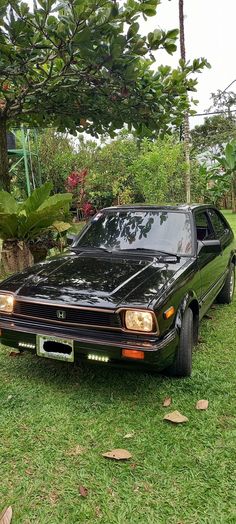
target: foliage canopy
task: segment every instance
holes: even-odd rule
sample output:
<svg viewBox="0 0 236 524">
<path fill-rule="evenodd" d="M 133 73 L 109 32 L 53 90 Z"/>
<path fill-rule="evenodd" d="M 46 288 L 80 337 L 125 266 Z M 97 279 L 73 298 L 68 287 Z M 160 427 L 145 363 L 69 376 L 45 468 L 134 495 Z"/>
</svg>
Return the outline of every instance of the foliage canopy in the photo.
<svg viewBox="0 0 236 524">
<path fill-rule="evenodd" d="M 13 122 L 15 124 L 24 122 L 32 126 L 46 127 L 52 124 L 60 131 L 68 130 L 73 133 L 85 130 L 95 136 L 107 132 L 111 135 L 125 124 L 135 127 L 141 135 L 164 132 L 172 126 L 181 124 L 183 112 L 188 105 L 187 91 L 195 89 L 196 81 L 189 76 L 193 72 L 198 72 L 206 63 L 205 59 L 194 60 L 192 64 L 182 62 L 176 70 L 161 65 L 155 72 L 150 68 L 154 58 L 152 54 L 153 50 L 163 49 L 172 54 L 176 49 L 177 30 L 164 31 L 159 29 L 145 36 L 141 35 L 138 19 L 141 14 L 146 18 L 155 14 L 159 0 L 126 0 L 126 2 L 109 0 L 74 0 L 57 2 L 56 0 L 34 0 L 33 8 L 21 0 L 11 0 L 10 2 L 4 1 L 0 10 L 0 154 L 1 162 L 0 183 L 9 190 L 8 165 L 6 151 L 6 126 Z"/>
</svg>

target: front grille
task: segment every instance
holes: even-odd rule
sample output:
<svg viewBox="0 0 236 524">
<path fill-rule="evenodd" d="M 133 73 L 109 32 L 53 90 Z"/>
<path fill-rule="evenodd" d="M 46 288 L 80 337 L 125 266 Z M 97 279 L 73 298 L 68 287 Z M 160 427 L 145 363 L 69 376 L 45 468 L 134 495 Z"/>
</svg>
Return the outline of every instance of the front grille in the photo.
<svg viewBox="0 0 236 524">
<path fill-rule="evenodd" d="M 33 317 L 38 319 L 42 319 L 46 321 L 58 321 L 64 324 L 76 324 L 98 326 L 112 328 L 121 328 L 121 320 L 119 315 L 115 313 L 105 312 L 97 310 L 90 310 L 67 307 L 44 304 L 36 303 L 32 302 L 16 301 L 14 305 L 14 315 L 23 315 L 29 317 Z M 57 311 L 65 313 L 65 318 L 58 318 Z"/>
</svg>

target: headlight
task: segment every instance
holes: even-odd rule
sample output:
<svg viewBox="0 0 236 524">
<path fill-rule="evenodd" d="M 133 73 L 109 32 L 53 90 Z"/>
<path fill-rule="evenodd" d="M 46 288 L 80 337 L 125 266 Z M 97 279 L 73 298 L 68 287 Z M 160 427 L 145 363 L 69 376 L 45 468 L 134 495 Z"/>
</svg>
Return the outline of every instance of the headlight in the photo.
<svg viewBox="0 0 236 524">
<path fill-rule="evenodd" d="M 147 311 L 129 310 L 127 310 L 125 314 L 125 325 L 126 329 L 134 331 L 147 332 L 151 332 L 155 331 L 155 326 L 154 317 L 152 313 Z"/>
<path fill-rule="evenodd" d="M 11 313 L 13 310 L 14 301 L 14 297 L 11 295 L 4 294 L 0 294 L 0 312 L 4 312 Z"/>
</svg>

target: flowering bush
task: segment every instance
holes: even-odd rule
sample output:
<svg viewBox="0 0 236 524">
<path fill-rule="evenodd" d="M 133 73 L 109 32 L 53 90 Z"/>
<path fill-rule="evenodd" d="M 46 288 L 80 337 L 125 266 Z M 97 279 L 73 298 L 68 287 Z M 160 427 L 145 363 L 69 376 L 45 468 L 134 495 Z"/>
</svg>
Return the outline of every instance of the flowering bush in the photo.
<svg viewBox="0 0 236 524">
<path fill-rule="evenodd" d="M 73 192 L 74 190 L 78 190 L 80 184 L 82 187 L 80 189 L 83 189 L 86 176 L 88 175 L 88 170 L 89 169 L 85 168 L 79 172 L 77 171 L 72 171 L 69 175 L 66 180 L 66 188 L 68 191 L 69 192 Z"/>
<path fill-rule="evenodd" d="M 93 206 L 90 202 L 85 202 L 82 207 L 82 211 L 84 218 L 88 218 L 94 214 L 95 212 L 95 210 Z"/>
<path fill-rule="evenodd" d="M 76 171 L 72 171 L 69 175 L 66 180 L 66 187 L 67 191 L 72 193 L 74 198 L 73 197 L 75 207 L 80 210 L 84 218 L 88 218 L 94 213 L 94 209 L 91 203 L 85 201 L 86 197 L 85 186 L 84 188 L 85 183 L 85 179 L 88 174 L 88 169 L 84 167 L 80 172 Z"/>
</svg>

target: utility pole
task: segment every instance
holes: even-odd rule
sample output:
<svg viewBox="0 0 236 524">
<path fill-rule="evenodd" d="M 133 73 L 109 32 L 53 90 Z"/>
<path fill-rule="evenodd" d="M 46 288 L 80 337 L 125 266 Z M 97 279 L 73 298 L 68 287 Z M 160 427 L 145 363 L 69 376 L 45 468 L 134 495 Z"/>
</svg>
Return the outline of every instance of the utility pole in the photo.
<svg viewBox="0 0 236 524">
<path fill-rule="evenodd" d="M 191 203 L 191 176 L 190 153 L 190 133 L 189 118 L 189 114 L 186 110 L 184 117 L 183 131 L 184 139 L 184 148 L 186 168 L 185 179 L 186 199 L 187 203 Z M 179 18 L 180 40 L 180 48 L 181 58 L 185 63 L 186 61 L 185 34 L 184 19 L 184 0 L 179 0 Z"/>
</svg>

